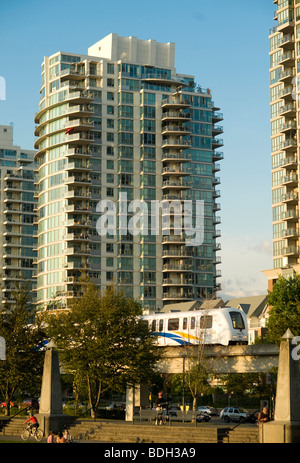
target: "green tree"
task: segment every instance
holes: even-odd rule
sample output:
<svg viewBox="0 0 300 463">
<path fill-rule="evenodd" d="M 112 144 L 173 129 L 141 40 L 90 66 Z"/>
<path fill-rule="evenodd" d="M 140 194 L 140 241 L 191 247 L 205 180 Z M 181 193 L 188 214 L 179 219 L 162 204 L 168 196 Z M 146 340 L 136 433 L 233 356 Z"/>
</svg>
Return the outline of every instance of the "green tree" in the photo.
<svg viewBox="0 0 300 463">
<path fill-rule="evenodd" d="M 31 304 L 30 293 L 26 287 L 22 287 L 14 292 L 14 303 L 9 307 L 4 306 L 0 310 L 0 335 L 5 339 L 6 345 L 6 360 L 0 361 L 0 394 L 2 398 L 6 403 L 6 415 L 10 415 L 10 402 L 19 388 L 32 390 L 32 384 L 40 384 L 41 380 L 44 356 L 37 348 L 43 340 L 44 336 L 38 321 L 33 324 L 35 309 Z"/>
<path fill-rule="evenodd" d="M 148 327 L 140 319 L 142 312 L 140 304 L 135 300 L 127 298 L 110 286 L 103 294 L 92 283 L 87 283 L 82 287 L 83 291 L 81 296 L 70 301 L 68 310 L 63 310 L 49 314 L 46 318 L 47 332 L 57 345 L 60 357 L 66 371 L 73 374 L 77 384 L 83 379 L 87 388 L 92 417 L 95 417 L 101 394 L 110 389 L 123 390 L 125 384 L 130 385 L 150 382 L 155 365 L 159 357 L 154 338 L 149 333 Z"/>
<path fill-rule="evenodd" d="M 268 332 L 265 338 L 271 343 L 280 344 L 281 338 L 289 327 L 295 336 L 300 336 L 300 279 L 298 274 L 295 277 L 287 279 L 280 276 L 276 283 L 274 284 L 273 291 L 268 294 L 268 303 L 270 307 L 270 316 L 268 320 Z"/>
</svg>

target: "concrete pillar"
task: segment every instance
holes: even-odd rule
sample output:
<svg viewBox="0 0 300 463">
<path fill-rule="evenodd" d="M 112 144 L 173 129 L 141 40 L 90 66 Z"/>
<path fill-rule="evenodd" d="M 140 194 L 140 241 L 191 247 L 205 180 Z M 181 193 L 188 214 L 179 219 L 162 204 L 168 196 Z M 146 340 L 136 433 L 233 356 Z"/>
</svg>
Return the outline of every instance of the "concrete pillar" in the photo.
<svg viewBox="0 0 300 463">
<path fill-rule="evenodd" d="M 292 349 L 293 351 L 292 341 L 294 337 L 291 331 L 289 329 L 282 338 L 280 349 L 275 410 L 274 421 L 260 425 L 260 443 L 300 443 L 300 381 L 299 362 L 292 357 Z"/>
<path fill-rule="evenodd" d="M 149 389 L 147 385 L 136 385 L 133 387 L 127 387 L 126 392 L 126 406 L 125 421 L 133 421 L 134 414 L 135 408 L 145 407 L 149 406 Z"/>
<path fill-rule="evenodd" d="M 44 432 L 45 436 L 49 435 L 50 430 L 52 430 L 56 433 L 60 431 L 72 421 L 74 418 L 63 414 L 62 401 L 61 381 L 60 374 L 58 353 L 54 349 L 54 345 L 49 343 L 45 354 L 43 375 L 39 410 L 38 419 L 40 426 Z"/>
</svg>

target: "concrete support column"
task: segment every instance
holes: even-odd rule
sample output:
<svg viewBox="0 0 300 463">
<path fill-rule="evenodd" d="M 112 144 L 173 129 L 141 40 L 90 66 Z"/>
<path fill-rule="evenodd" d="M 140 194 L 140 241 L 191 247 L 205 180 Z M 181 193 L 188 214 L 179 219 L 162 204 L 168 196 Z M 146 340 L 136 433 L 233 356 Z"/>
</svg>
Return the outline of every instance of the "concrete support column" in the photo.
<svg viewBox="0 0 300 463">
<path fill-rule="evenodd" d="M 274 421 L 266 423 L 260 425 L 259 433 L 261 443 L 300 443 L 300 381 L 299 362 L 293 358 L 292 353 L 293 348 L 292 341 L 294 337 L 290 330 L 287 330 L 281 343 L 280 350 L 275 409 Z"/>
</svg>

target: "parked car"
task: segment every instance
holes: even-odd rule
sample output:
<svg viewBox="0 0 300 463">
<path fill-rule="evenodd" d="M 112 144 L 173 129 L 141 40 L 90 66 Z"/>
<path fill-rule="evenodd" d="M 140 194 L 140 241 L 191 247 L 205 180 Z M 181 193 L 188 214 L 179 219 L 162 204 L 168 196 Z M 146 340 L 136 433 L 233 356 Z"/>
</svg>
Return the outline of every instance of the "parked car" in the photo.
<svg viewBox="0 0 300 463">
<path fill-rule="evenodd" d="M 6 402 L 1 402 L 0 405 L 1 408 L 5 408 L 6 406 Z M 10 407 L 14 407 L 15 406 L 15 402 L 11 401 L 10 402 Z"/>
<path fill-rule="evenodd" d="M 196 418 L 197 422 L 209 422 L 211 420 L 211 416 L 206 413 L 202 414 L 202 413 L 198 414 L 197 414 Z"/>
<path fill-rule="evenodd" d="M 238 422 L 242 423 L 251 420 L 251 415 L 247 410 L 239 408 L 233 407 L 227 407 L 222 410 L 220 414 L 220 418 L 227 423 L 231 421 Z"/>
<path fill-rule="evenodd" d="M 21 408 L 30 407 L 31 407 L 38 410 L 39 408 L 39 399 L 37 398 L 32 398 L 28 399 L 25 399 L 20 405 Z"/>
<path fill-rule="evenodd" d="M 215 408 L 207 406 L 200 406 L 198 407 L 197 408 L 197 412 L 201 412 L 202 414 L 206 414 L 210 416 L 218 416 L 218 412 Z"/>
</svg>

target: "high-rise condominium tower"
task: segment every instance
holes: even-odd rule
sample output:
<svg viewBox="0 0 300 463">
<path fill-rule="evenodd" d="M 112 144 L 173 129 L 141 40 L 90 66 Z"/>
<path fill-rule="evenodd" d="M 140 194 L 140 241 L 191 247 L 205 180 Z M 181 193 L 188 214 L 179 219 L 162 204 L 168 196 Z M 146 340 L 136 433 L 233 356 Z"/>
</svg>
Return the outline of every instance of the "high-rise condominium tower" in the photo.
<svg viewBox="0 0 300 463">
<path fill-rule="evenodd" d="M 0 125 L 0 193 L 1 197 L 0 208 L 1 249 L 0 264 L 2 270 L 0 279 L 2 292 L 2 302 L 9 306 L 14 300 L 14 292 L 21 283 L 27 283 L 30 290 L 35 288 L 35 274 L 34 263 L 36 259 L 36 227 L 35 223 L 36 217 L 36 202 L 34 198 L 34 154 L 34 150 L 25 150 L 13 144 L 13 126 Z M 35 292 L 32 293 L 34 299 Z"/>
<path fill-rule="evenodd" d="M 277 24 L 271 29 L 269 38 L 270 46 L 270 76 L 271 110 L 271 139 L 272 161 L 272 193 L 273 215 L 273 269 L 264 272 L 268 279 L 270 291 L 279 275 L 291 275 L 300 270 L 299 261 L 300 254 L 299 243 L 299 134 L 299 97 L 298 93 L 300 72 L 300 3 L 295 0 L 279 0 L 273 2 L 278 5 L 274 18 Z"/>
<path fill-rule="evenodd" d="M 175 48 L 173 43 L 163 44 L 152 40 L 146 41 L 111 34 L 88 49 L 88 56 L 60 52 L 45 58 L 42 67 L 41 101 L 36 118 L 36 160 L 39 166 L 38 193 L 38 226 L 37 303 L 41 310 L 58 293 L 64 301 L 80 292 L 79 278 L 83 269 L 102 289 L 112 282 L 127 294 L 141 301 L 145 310 L 157 310 L 166 304 L 204 298 L 219 289 L 217 265 L 221 259 L 215 255 L 220 248 L 217 239 L 220 233 L 216 228 L 219 222 L 219 178 L 215 175 L 220 169 L 222 139 L 215 138 L 223 131 L 218 123 L 223 117 L 212 101 L 211 91 L 199 88 L 192 76 L 177 74 L 174 66 Z M 186 246 L 186 234 L 178 232 L 177 211 L 171 209 L 168 234 L 164 233 L 169 211 L 162 206 L 160 210 L 160 233 L 152 233 L 150 223 L 157 214 L 149 206 L 155 201 L 176 202 L 180 204 L 190 201 L 193 206 L 193 214 L 197 215 L 195 205 L 197 200 L 204 202 L 204 233 L 201 245 Z M 104 233 L 101 224 L 104 214 L 100 201 L 111 201 L 115 204 L 118 217 L 116 232 Z M 139 223 L 143 223 L 139 233 L 132 232 L 129 226 L 130 220 L 136 218 L 132 200 L 142 202 L 148 207 Z M 126 209 L 128 228 L 124 230 L 124 209 Z"/>
</svg>

